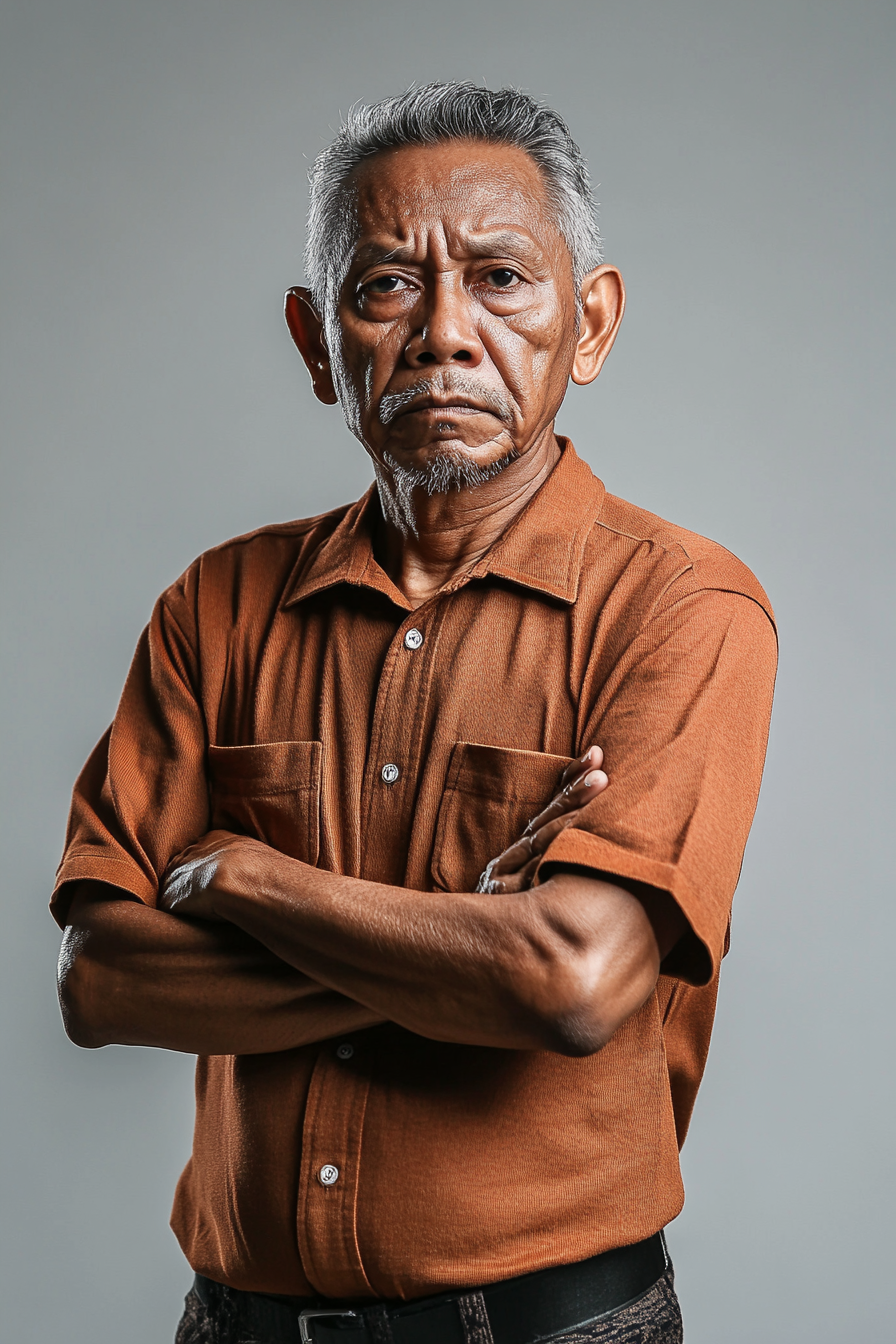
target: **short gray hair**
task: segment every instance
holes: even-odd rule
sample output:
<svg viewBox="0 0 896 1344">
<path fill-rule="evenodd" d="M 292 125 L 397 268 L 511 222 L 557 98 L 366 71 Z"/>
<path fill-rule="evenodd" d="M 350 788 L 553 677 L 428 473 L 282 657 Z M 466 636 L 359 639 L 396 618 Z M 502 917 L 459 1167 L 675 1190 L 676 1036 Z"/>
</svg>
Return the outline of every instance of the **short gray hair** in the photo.
<svg viewBox="0 0 896 1344">
<path fill-rule="evenodd" d="M 369 105 L 354 105 L 334 141 L 317 156 L 310 171 L 311 196 L 305 264 L 311 293 L 325 323 L 332 313 L 349 264 L 355 224 L 347 199 L 347 181 L 359 164 L 377 153 L 405 146 L 431 145 L 450 140 L 475 140 L 517 147 L 527 153 L 540 169 L 559 230 L 568 245 L 577 295 L 582 278 L 602 261 L 601 241 L 586 161 L 560 115 L 521 91 L 510 88 L 493 91 L 469 82 L 440 82 L 410 88 L 406 93 Z"/>
</svg>

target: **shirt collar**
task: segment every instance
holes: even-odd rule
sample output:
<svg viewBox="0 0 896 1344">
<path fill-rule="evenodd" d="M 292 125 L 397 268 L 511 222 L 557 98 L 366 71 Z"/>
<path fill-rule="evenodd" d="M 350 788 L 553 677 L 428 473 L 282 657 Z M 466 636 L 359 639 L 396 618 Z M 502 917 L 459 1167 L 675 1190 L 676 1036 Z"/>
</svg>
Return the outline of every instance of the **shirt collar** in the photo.
<svg viewBox="0 0 896 1344">
<path fill-rule="evenodd" d="M 561 457 L 547 480 L 506 531 L 458 584 L 493 575 L 572 604 L 576 600 L 585 544 L 602 505 L 606 489 L 575 452 L 570 441 L 560 437 Z M 399 606 L 409 610 L 409 603 L 373 557 L 370 520 L 378 506 L 375 483 L 343 516 L 310 561 L 300 561 L 289 582 L 283 604 L 289 606 L 339 582 L 378 590 Z"/>
</svg>

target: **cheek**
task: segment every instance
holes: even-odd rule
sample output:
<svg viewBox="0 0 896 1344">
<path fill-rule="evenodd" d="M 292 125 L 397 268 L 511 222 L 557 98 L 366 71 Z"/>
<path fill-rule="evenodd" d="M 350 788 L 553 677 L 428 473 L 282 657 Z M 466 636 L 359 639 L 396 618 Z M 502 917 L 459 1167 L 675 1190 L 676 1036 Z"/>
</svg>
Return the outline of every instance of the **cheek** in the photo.
<svg viewBox="0 0 896 1344">
<path fill-rule="evenodd" d="M 340 362 L 343 375 L 356 397 L 366 404 L 373 398 L 377 398 L 385 391 L 401 357 L 404 346 L 402 334 L 397 325 L 348 323 L 343 329 L 340 353 Z"/>
<path fill-rule="evenodd" d="M 574 305 L 557 302 L 514 315 L 507 323 L 516 335 L 527 342 L 536 354 L 555 354 L 559 357 L 571 357 L 577 338 L 577 332 Z"/>
<path fill-rule="evenodd" d="M 520 403 L 532 404 L 554 399 L 557 388 L 565 388 L 571 368 L 576 341 L 573 327 L 558 314 L 547 321 L 543 314 L 537 318 L 530 314 L 518 314 L 493 324 L 488 332 L 483 331 L 483 342 L 503 380 Z"/>
</svg>

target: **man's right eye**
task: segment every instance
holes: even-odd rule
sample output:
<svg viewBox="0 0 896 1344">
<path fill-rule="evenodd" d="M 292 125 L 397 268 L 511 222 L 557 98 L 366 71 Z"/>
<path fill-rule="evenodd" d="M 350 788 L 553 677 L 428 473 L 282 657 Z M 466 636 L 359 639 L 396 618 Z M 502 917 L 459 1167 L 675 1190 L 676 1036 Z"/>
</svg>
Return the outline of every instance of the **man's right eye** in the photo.
<svg viewBox="0 0 896 1344">
<path fill-rule="evenodd" d="M 369 293 L 378 294 L 386 294 L 394 292 L 403 282 L 400 277 L 392 275 L 382 275 L 375 278 L 364 285 L 364 290 Z"/>
</svg>

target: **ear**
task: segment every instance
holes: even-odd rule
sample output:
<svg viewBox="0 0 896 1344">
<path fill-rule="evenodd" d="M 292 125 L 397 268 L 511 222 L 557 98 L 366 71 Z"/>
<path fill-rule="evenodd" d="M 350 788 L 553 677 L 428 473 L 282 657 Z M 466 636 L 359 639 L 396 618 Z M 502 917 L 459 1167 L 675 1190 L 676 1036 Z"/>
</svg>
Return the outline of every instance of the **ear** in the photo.
<svg viewBox="0 0 896 1344">
<path fill-rule="evenodd" d="M 596 379 L 616 337 L 623 316 L 625 304 L 625 289 L 620 272 L 613 266 L 603 265 L 586 275 L 581 288 L 582 312 L 580 331 L 571 373 L 574 383 L 587 385 Z"/>
<path fill-rule="evenodd" d="M 285 296 L 285 319 L 291 335 L 309 371 L 315 395 L 324 404 L 333 405 L 338 402 L 332 376 L 329 354 L 324 340 L 322 323 L 307 288 L 297 286 L 288 290 Z"/>
</svg>

